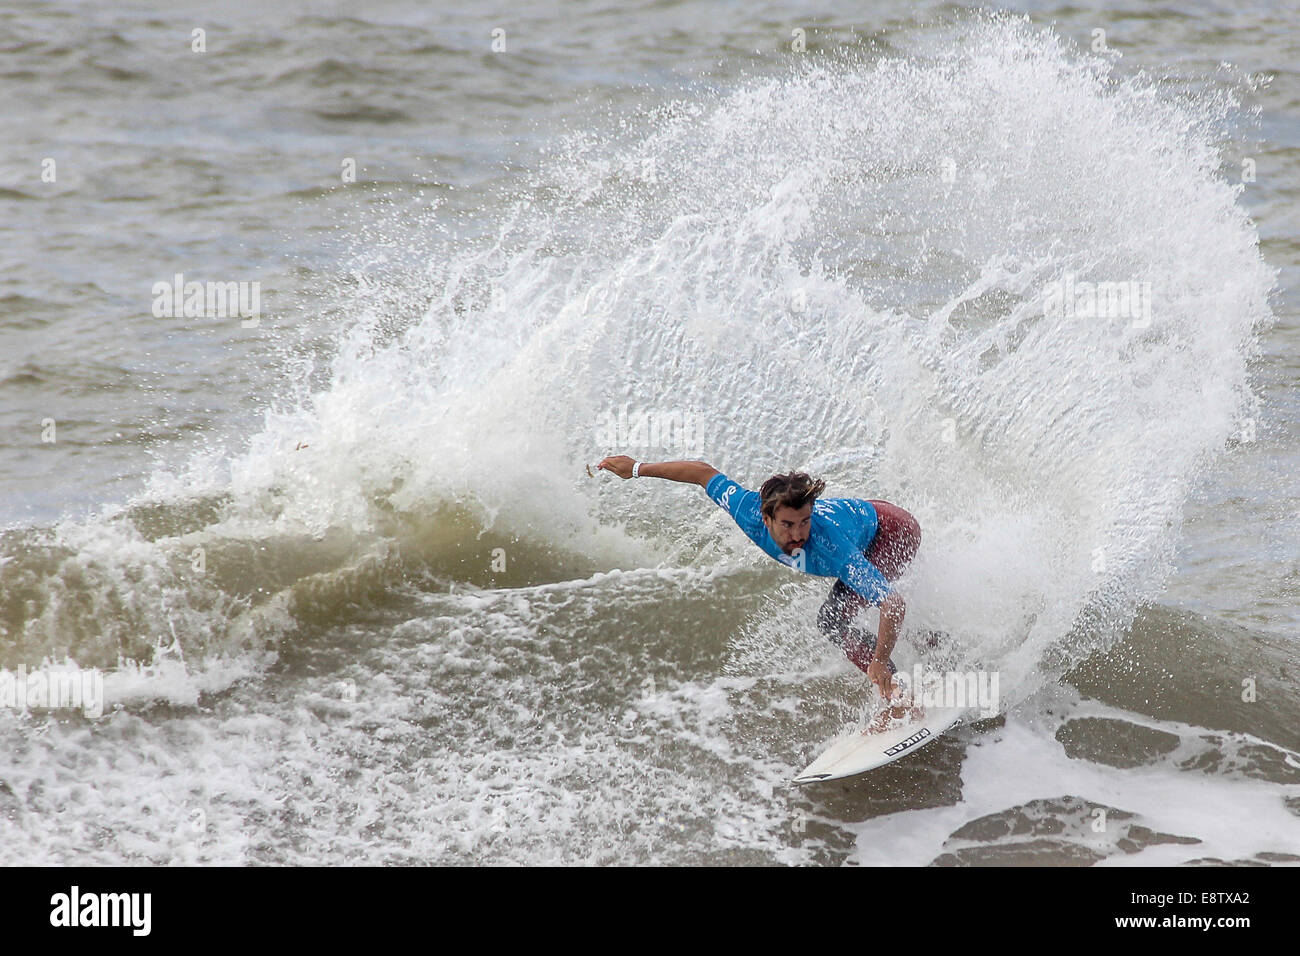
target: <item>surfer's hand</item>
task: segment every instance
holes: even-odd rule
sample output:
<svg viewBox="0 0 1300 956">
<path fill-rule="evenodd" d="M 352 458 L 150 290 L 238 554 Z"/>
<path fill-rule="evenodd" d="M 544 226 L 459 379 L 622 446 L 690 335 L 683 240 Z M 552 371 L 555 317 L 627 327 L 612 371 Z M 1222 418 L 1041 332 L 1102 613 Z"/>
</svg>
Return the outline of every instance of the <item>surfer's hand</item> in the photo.
<svg viewBox="0 0 1300 956">
<path fill-rule="evenodd" d="M 894 689 L 892 678 L 887 661 L 875 656 L 870 662 L 867 671 L 868 676 L 876 685 L 884 698 L 888 699 L 892 698 Z"/>
<path fill-rule="evenodd" d="M 632 477 L 632 470 L 636 460 L 626 456 L 620 455 L 605 457 L 597 466 L 597 470 L 607 470 L 612 472 L 622 479 L 628 479 Z"/>
</svg>

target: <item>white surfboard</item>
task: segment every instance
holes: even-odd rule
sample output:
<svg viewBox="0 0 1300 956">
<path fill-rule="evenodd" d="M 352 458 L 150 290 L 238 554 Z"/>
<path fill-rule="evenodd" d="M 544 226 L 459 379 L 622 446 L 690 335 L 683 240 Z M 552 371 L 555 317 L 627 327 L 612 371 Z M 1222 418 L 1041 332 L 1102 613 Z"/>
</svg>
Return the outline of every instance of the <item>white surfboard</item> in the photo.
<svg viewBox="0 0 1300 956">
<path fill-rule="evenodd" d="M 932 708 L 925 709 L 922 715 L 879 732 L 857 729 L 838 736 L 826 750 L 793 780 L 797 784 L 821 782 L 853 776 L 883 766 L 911 753 L 932 742 L 959 721 L 967 711 L 963 708 Z"/>
</svg>

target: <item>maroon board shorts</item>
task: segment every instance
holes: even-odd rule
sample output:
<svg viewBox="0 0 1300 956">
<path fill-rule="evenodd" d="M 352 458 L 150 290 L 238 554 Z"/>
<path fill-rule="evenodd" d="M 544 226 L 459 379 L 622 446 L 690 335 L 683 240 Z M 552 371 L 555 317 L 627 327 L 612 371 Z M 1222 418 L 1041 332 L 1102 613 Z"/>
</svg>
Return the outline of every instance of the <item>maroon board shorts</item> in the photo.
<svg viewBox="0 0 1300 956">
<path fill-rule="evenodd" d="M 921 536 L 919 524 L 910 513 L 886 501 L 870 500 L 877 512 L 878 525 L 876 534 L 866 552 L 867 559 L 880 570 L 886 579 L 891 582 L 899 578 L 918 550 Z M 864 671 L 874 649 L 874 637 L 851 625 L 858 613 L 869 606 L 868 601 L 837 579 L 818 614 L 818 625 L 834 643 L 843 646 L 850 659 Z"/>
<path fill-rule="evenodd" d="M 918 550 L 921 536 L 920 525 L 910 513 L 886 501 L 870 500 L 877 512 L 878 524 L 877 532 L 866 553 L 868 560 L 880 570 L 888 581 L 894 581 L 901 575 Z"/>
</svg>

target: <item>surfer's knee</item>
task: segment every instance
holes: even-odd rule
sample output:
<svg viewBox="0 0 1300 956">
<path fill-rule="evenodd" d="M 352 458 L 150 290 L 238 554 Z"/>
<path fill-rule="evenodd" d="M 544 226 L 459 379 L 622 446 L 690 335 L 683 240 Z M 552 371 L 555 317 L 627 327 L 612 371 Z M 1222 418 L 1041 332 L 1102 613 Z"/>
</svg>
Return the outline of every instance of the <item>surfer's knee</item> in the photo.
<svg viewBox="0 0 1300 956">
<path fill-rule="evenodd" d="M 842 646 L 849 661 L 865 673 L 869 673 L 868 668 L 874 656 L 876 645 L 876 638 L 868 633 L 857 628 L 850 628 L 844 633 Z M 886 662 L 891 675 L 897 673 L 897 667 L 891 659 Z"/>
</svg>

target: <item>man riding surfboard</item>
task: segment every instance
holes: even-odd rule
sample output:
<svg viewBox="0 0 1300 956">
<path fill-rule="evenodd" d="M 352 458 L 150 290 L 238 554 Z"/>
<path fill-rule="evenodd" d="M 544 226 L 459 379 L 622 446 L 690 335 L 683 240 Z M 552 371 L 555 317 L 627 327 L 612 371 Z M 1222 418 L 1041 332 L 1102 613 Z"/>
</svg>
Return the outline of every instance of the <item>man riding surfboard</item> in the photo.
<svg viewBox="0 0 1300 956">
<path fill-rule="evenodd" d="M 801 472 L 771 476 L 757 492 L 745 489 L 708 464 L 699 461 L 637 462 L 626 456 L 605 457 L 597 467 L 624 478 L 652 477 L 700 485 L 714 502 L 727 511 L 743 532 L 768 555 L 791 568 L 813 575 L 838 578 L 818 614 L 818 626 L 835 643 L 843 647 L 848 659 L 867 674 L 887 699 L 893 695 L 895 666 L 889 660 L 907 609 L 903 597 L 892 585 L 915 554 L 920 544 L 920 526 L 911 514 L 886 501 L 848 498 L 818 500 L 826 484 Z M 880 627 L 877 641 L 851 623 L 862 608 L 880 606 Z"/>
</svg>

